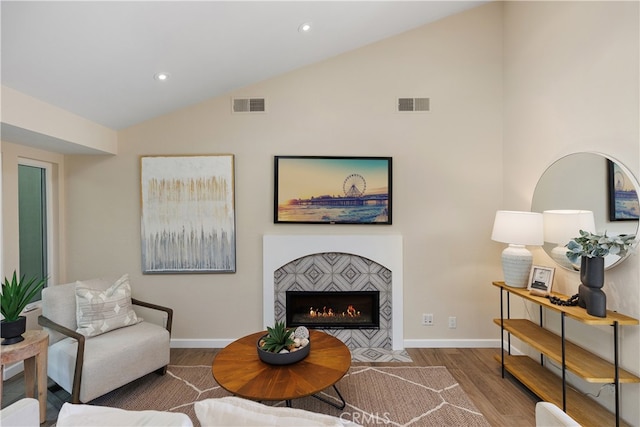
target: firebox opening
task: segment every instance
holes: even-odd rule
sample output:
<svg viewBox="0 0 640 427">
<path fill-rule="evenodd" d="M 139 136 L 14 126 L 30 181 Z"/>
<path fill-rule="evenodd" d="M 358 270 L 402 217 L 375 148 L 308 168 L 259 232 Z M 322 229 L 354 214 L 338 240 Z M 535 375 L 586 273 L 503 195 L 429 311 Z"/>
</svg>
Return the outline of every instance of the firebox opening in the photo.
<svg viewBox="0 0 640 427">
<path fill-rule="evenodd" d="M 286 322 L 288 327 L 303 326 L 315 328 L 322 328 L 360 329 L 367 328 L 378 329 L 380 325 L 379 318 L 379 291 L 318 292 L 314 291 L 286 291 Z"/>
</svg>

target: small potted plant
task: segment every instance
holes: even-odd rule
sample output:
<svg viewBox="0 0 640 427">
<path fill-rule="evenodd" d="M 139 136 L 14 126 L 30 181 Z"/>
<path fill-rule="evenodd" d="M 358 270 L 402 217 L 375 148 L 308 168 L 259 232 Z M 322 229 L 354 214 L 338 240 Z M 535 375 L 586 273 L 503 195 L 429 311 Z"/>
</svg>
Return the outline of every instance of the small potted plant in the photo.
<svg viewBox="0 0 640 427">
<path fill-rule="evenodd" d="M 3 317 L 1 324 L 1 337 L 3 338 L 2 345 L 8 345 L 17 343 L 25 340 L 22 336 L 26 329 L 26 317 L 20 315 L 34 297 L 46 285 L 46 279 L 39 280 L 35 277 L 29 280 L 25 280 L 24 274 L 19 280 L 15 271 L 10 282 L 5 276 L 2 286 L 2 293 L 0 296 L 0 311 Z"/>
<path fill-rule="evenodd" d="M 257 347 L 258 354 L 261 360 L 266 363 L 278 365 L 284 365 L 297 362 L 305 358 L 309 353 L 310 347 L 309 332 L 306 327 L 301 326 L 296 329 L 286 328 L 285 322 L 276 322 L 273 327 L 267 327 L 267 334 L 263 336 L 258 340 Z"/>
</svg>

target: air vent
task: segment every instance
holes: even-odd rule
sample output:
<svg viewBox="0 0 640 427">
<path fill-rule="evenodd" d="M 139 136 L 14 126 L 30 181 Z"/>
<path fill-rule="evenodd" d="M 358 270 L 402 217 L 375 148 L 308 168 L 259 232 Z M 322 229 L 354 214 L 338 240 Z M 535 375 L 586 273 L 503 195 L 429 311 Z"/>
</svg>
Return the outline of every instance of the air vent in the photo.
<svg viewBox="0 0 640 427">
<path fill-rule="evenodd" d="M 398 98 L 397 108 L 399 112 L 412 112 L 429 111 L 430 107 L 430 98 Z"/>
<path fill-rule="evenodd" d="M 266 112 L 266 104 L 264 98 L 232 98 L 232 111 L 235 113 L 245 113 Z"/>
</svg>

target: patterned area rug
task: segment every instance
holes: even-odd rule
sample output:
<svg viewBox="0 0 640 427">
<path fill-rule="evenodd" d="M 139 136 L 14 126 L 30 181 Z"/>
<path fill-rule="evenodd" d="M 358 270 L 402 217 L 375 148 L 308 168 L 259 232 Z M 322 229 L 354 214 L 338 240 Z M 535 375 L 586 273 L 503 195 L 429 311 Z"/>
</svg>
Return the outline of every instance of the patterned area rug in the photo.
<svg viewBox="0 0 640 427">
<path fill-rule="evenodd" d="M 406 350 L 389 350 L 382 348 L 358 348 L 354 349 L 350 349 L 352 356 L 352 361 L 357 362 L 412 362 L 412 359 Z"/>
<path fill-rule="evenodd" d="M 347 403 L 345 409 L 339 410 L 312 397 L 293 400 L 293 407 L 336 416 L 367 426 L 387 425 L 392 426 L 490 426 L 485 418 L 478 410 L 445 367 L 381 367 L 355 366 L 336 385 Z M 132 410 L 143 410 L 147 409 L 184 412 L 191 417 L 195 426 L 200 426 L 193 408 L 193 402 L 200 400 L 230 395 L 213 380 L 210 366 L 170 366 L 165 376 L 151 374 L 95 400 L 90 403 Z M 337 401 L 333 387 L 322 392 L 323 398 Z M 271 402 L 272 405 L 282 406 L 285 402 Z"/>
</svg>

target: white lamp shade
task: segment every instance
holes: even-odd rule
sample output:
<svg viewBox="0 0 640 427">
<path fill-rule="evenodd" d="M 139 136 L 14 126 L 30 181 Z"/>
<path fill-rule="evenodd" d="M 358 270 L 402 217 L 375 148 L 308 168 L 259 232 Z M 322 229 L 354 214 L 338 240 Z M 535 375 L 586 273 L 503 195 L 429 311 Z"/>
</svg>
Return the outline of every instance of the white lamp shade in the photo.
<svg viewBox="0 0 640 427">
<path fill-rule="evenodd" d="M 502 264 L 504 277 L 506 285 L 516 287 L 523 288 L 527 286 L 527 281 L 532 264 L 532 255 L 524 245 L 535 245 L 539 246 L 543 244 L 543 215 L 539 213 L 518 211 L 496 211 L 492 236 L 492 240 L 510 244 L 502 253 Z"/>
<path fill-rule="evenodd" d="M 497 211 L 496 214 L 491 239 L 499 242 L 520 245 L 530 245 L 539 246 L 544 243 L 543 236 L 543 215 L 540 213 L 517 211 Z"/>
<path fill-rule="evenodd" d="M 595 233 L 595 223 L 593 211 L 583 210 L 548 210 L 543 212 L 544 228 L 544 241 L 554 243 L 561 246 L 565 245 L 571 240 L 580 236 L 579 231 L 582 230 Z"/>
</svg>

